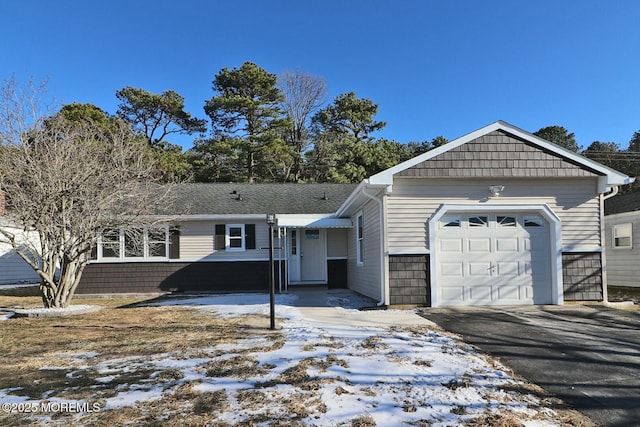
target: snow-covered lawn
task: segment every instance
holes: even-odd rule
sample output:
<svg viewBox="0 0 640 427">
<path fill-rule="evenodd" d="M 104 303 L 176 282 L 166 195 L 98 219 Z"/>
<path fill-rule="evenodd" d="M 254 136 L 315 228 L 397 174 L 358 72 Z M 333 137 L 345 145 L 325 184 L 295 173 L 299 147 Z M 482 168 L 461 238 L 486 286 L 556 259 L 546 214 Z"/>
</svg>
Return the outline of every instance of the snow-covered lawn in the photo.
<svg viewBox="0 0 640 427">
<path fill-rule="evenodd" d="M 176 414 L 198 413 L 205 425 L 239 425 L 395 426 L 402 425 L 435 426 L 481 425 L 528 426 L 571 425 L 527 390 L 536 389 L 513 378 L 498 365 L 458 340 L 439 331 L 421 318 L 408 312 L 366 311 L 337 307 L 318 310 L 295 307 L 296 294 L 277 295 L 278 332 L 266 331 L 265 314 L 269 313 L 268 294 L 241 294 L 164 301 L 156 304 L 186 307 L 203 312 L 211 312 L 228 319 L 250 316 L 265 322 L 243 338 L 231 343 L 167 353 L 102 360 L 97 352 L 67 352 L 64 356 L 66 369 L 71 366 L 70 378 L 92 370 L 96 384 L 112 385 L 110 396 L 99 399 L 99 412 L 78 414 L 62 423 L 92 423 L 109 411 L 121 413 L 115 422 L 127 421 L 127 410 L 148 411 L 157 423 L 163 418 L 170 424 L 176 423 Z M 29 398 L 11 390 L 0 390 L 0 402 L 32 402 Z M 56 416 L 39 413 L 39 420 L 56 424 Z M 357 301 L 342 300 L 334 302 L 343 306 L 358 305 Z M 41 397 L 50 401 L 63 401 L 52 393 Z M 133 378 L 137 380 L 124 383 L 119 378 Z M 93 405 L 94 400 L 87 398 L 82 401 Z"/>
</svg>

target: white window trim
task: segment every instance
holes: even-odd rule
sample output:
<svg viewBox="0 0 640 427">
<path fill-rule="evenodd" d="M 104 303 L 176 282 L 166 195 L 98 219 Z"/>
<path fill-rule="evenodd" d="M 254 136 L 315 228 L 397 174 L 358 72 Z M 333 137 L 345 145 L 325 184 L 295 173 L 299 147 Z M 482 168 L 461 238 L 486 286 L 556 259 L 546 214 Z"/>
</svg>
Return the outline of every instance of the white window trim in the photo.
<svg viewBox="0 0 640 427">
<path fill-rule="evenodd" d="M 624 250 L 633 249 L 633 226 L 631 222 L 627 223 L 623 223 L 612 225 L 612 248 L 618 250 L 622 249 Z M 621 237 L 629 237 L 629 245 L 620 246 L 622 245 L 616 245 L 616 239 Z M 619 230 L 623 230 L 628 229 L 628 234 L 623 234 L 619 233 Z"/>
<path fill-rule="evenodd" d="M 169 253 L 170 249 L 169 244 L 169 225 L 164 226 L 144 227 L 143 230 L 143 257 L 129 257 L 125 256 L 125 234 L 124 229 L 120 229 L 118 242 L 119 248 L 119 257 L 103 257 L 103 248 L 102 233 L 99 233 L 98 239 L 97 258 L 95 261 L 100 262 L 120 262 L 125 261 L 129 262 L 142 261 L 164 261 L 169 260 Z M 148 232 L 149 228 L 159 229 L 163 229 L 165 233 L 165 240 L 164 238 L 166 256 L 158 257 L 149 256 L 149 243 Z"/>
<path fill-rule="evenodd" d="M 356 228 L 355 232 L 356 242 L 356 263 L 359 267 L 364 265 L 364 218 L 363 213 L 361 210 L 356 217 Z M 360 222 L 362 223 L 362 227 L 360 227 Z"/>
<path fill-rule="evenodd" d="M 144 239 L 144 249 L 145 259 L 158 260 L 164 260 L 169 259 L 170 243 L 170 235 L 169 226 L 157 226 L 145 228 Z M 149 228 L 154 229 L 160 229 L 164 230 L 164 234 L 165 256 L 153 256 L 149 255 L 149 236 L 148 232 Z M 160 242 L 159 240 L 154 242 Z"/>
<path fill-rule="evenodd" d="M 242 252 L 246 250 L 245 233 L 245 224 L 225 224 L 225 250 L 231 252 Z M 234 237 L 234 239 L 240 239 L 241 243 L 241 247 L 230 247 L 231 242 L 230 229 L 232 228 L 240 228 L 241 232 L 240 237 Z"/>
</svg>

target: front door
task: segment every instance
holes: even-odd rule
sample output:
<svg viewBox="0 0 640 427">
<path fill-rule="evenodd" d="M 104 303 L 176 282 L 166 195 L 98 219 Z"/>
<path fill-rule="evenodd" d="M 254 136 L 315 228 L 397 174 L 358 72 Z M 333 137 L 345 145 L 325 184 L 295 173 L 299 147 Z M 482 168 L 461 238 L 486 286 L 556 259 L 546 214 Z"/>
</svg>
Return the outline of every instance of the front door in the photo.
<svg viewBox="0 0 640 427">
<path fill-rule="evenodd" d="M 327 283 L 326 241 L 326 230 L 322 229 L 292 229 L 290 233 L 289 276 L 290 282 L 295 283 L 324 284 Z"/>
</svg>

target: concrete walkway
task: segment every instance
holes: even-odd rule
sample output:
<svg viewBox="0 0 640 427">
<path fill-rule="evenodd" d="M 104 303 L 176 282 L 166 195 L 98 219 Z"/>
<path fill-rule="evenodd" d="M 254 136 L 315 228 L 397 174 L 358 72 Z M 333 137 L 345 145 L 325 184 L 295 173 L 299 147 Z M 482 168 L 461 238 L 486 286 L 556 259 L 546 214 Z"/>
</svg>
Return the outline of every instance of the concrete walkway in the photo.
<svg viewBox="0 0 640 427">
<path fill-rule="evenodd" d="M 304 316 L 319 322 L 328 324 L 386 328 L 391 326 L 410 325 L 428 325 L 435 326 L 432 322 L 420 316 L 413 310 L 384 310 L 378 308 L 375 301 L 347 289 L 328 289 L 324 287 L 290 287 L 289 294 L 297 296 L 292 305 L 299 309 Z"/>
</svg>

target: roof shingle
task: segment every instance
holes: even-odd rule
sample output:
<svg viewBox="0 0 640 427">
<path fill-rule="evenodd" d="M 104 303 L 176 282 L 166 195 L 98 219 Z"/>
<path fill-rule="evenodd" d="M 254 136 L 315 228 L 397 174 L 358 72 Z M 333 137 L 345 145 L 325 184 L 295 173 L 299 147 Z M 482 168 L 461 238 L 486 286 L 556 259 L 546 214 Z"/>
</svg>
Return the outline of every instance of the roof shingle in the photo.
<svg viewBox="0 0 640 427">
<path fill-rule="evenodd" d="M 335 212 L 356 188 L 358 184 L 245 184 L 223 183 L 194 183 L 190 184 L 180 184 L 175 187 L 178 210 L 185 210 L 188 215 L 250 214 L 264 214 L 268 213 L 283 214 L 322 214 Z"/>
<path fill-rule="evenodd" d="M 611 215 L 615 214 L 635 211 L 640 210 L 640 190 L 635 192 L 627 193 L 615 196 L 609 199 L 606 199 L 604 203 L 605 215 Z"/>
</svg>

